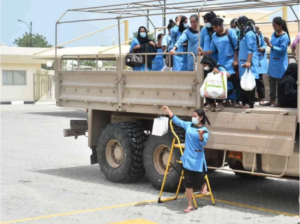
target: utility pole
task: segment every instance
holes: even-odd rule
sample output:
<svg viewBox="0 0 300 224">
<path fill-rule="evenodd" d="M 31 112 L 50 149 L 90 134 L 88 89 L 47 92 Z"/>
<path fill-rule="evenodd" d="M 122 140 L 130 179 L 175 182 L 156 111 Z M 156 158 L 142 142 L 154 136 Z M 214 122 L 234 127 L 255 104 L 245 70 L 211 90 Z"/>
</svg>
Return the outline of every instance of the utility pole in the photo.
<svg viewBox="0 0 300 224">
<path fill-rule="evenodd" d="M 20 22 L 25 23 L 28 27 L 30 32 L 29 36 L 30 34 L 30 47 L 34 46 L 32 44 L 32 22 L 31 20 L 30 25 L 27 25 L 29 24 L 24 21 L 20 20 L 17 21 Z"/>
</svg>

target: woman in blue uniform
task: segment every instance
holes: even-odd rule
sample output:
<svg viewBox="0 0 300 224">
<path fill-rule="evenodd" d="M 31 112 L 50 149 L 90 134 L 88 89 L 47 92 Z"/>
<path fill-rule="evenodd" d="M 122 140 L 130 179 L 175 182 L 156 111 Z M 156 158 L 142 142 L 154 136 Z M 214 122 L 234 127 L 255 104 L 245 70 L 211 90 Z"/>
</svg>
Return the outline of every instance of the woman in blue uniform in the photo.
<svg viewBox="0 0 300 224">
<path fill-rule="evenodd" d="M 212 39 L 212 36 L 214 33 L 215 32 L 211 24 L 212 20 L 216 18 L 216 14 L 213 12 L 209 12 L 211 13 L 206 13 L 203 18 L 204 19 L 205 27 L 201 30 L 200 37 L 200 44 L 201 48 L 205 51 L 209 51 Z M 215 53 L 211 55 L 217 62 L 218 60 L 218 54 L 216 51 Z"/>
<path fill-rule="evenodd" d="M 288 66 L 288 58 L 287 49 L 290 44 L 290 38 L 287 26 L 285 21 L 280 17 L 275 17 L 273 20 L 273 29 L 276 31 L 272 34 L 271 41 L 267 38 L 265 38 L 265 43 L 266 41 L 267 46 L 271 48 L 270 55 L 268 70 L 269 79 L 270 93 L 270 101 L 264 104 L 264 106 L 277 106 L 276 100 L 278 99 L 277 91 L 277 87 L 280 80 L 284 74 Z"/>
<path fill-rule="evenodd" d="M 175 24 L 173 20 L 169 20 L 169 23 L 167 27 L 168 31 L 168 34 L 165 35 L 162 40 L 162 51 L 165 52 L 170 52 L 173 46 L 171 36 L 170 30 L 175 26 Z M 168 66 L 167 66 L 165 62 L 166 56 L 165 54 L 164 57 L 164 68 L 163 66 L 162 71 L 172 71 L 172 65 Z"/>
<path fill-rule="evenodd" d="M 198 16 L 194 14 L 190 17 L 190 21 L 191 27 L 185 30 L 175 44 L 173 48 L 170 52 L 171 55 L 174 55 L 175 51 L 182 48 L 184 43 L 188 43 L 187 51 L 190 52 L 194 53 L 195 57 L 195 61 L 193 56 L 189 54 L 188 56 L 187 54 L 187 70 L 189 71 L 193 71 L 194 69 L 195 62 L 198 52 L 198 33 L 199 29 L 198 20 Z"/>
<path fill-rule="evenodd" d="M 236 90 L 237 83 L 237 79 L 233 67 L 234 58 L 235 54 L 235 49 L 237 45 L 237 37 L 235 32 L 231 29 L 226 29 L 223 25 L 224 20 L 220 18 L 216 18 L 212 20 L 212 25 L 215 32 L 212 37 L 212 41 L 211 43 L 210 50 L 208 51 L 204 51 L 201 47 L 198 49 L 201 53 L 203 55 L 211 55 L 214 53 L 218 52 L 218 64 L 223 65 L 226 69 L 227 71 L 230 75 L 229 81 L 231 81 L 234 87 L 234 90 Z"/>
<path fill-rule="evenodd" d="M 183 164 L 184 172 L 184 185 L 185 185 L 188 202 L 188 207 L 183 211 L 186 213 L 191 212 L 194 208 L 192 202 L 193 193 L 193 189 L 196 185 L 197 177 L 201 175 L 204 178 L 205 173 L 207 170 L 204 147 L 207 143 L 209 136 L 208 130 L 205 126 L 206 121 L 210 126 L 210 123 L 203 110 L 195 110 L 193 114 L 191 122 L 186 122 L 180 119 L 166 106 L 162 107 L 168 114 L 173 121 L 177 126 L 181 127 L 186 130 L 185 141 L 185 149 L 181 160 Z M 202 189 L 206 188 L 206 184 L 204 184 Z M 204 190 L 201 191 L 205 194 Z"/>
<path fill-rule="evenodd" d="M 164 62 L 163 55 L 155 55 L 157 56 L 153 59 L 152 64 L 152 70 L 150 71 L 161 71 L 164 66 Z M 156 47 L 156 52 L 159 53 L 163 53 L 162 48 L 162 40 L 164 36 L 163 34 L 159 34 L 157 38 L 158 41 Z"/>
<path fill-rule="evenodd" d="M 135 53 L 155 53 L 155 46 L 156 46 L 154 42 L 148 38 L 147 29 L 143 26 L 142 26 L 138 29 L 138 33 L 136 38 L 133 38 L 132 42 L 131 43 L 130 52 Z M 147 70 L 151 69 L 152 67 L 152 62 L 153 56 L 149 55 L 148 57 L 147 55 Z M 145 71 L 145 64 L 142 65 L 133 67 L 133 71 Z M 145 56 L 143 56 L 144 60 L 145 63 Z"/>
<path fill-rule="evenodd" d="M 259 79 L 259 68 L 258 47 L 257 38 L 255 33 L 254 33 L 253 29 L 250 25 L 248 18 L 244 16 L 240 16 L 236 21 L 236 25 L 240 31 L 239 44 L 238 59 L 240 78 L 244 75 L 246 69 L 251 69 L 252 75 L 254 75 L 255 79 Z M 254 108 L 255 98 L 255 88 L 251 91 L 246 91 L 241 88 L 241 99 L 244 109 Z"/>
<path fill-rule="evenodd" d="M 267 47 L 265 42 L 263 33 L 259 30 L 259 27 L 256 27 L 256 31 L 259 39 L 259 46 L 258 50 L 259 62 L 259 79 L 256 79 L 256 87 L 258 96 L 259 104 L 259 105 L 263 105 L 264 104 L 265 92 L 265 88 L 263 80 L 263 75 L 266 74 L 267 74 L 268 67 L 266 47 Z"/>
<path fill-rule="evenodd" d="M 171 30 L 171 34 L 172 44 L 175 44 L 179 39 L 184 31 L 189 27 L 187 18 L 184 16 L 179 15 L 176 19 L 176 24 Z M 187 69 L 187 56 L 186 54 L 182 55 L 178 54 L 173 56 L 173 71 L 186 71 Z M 186 45 L 182 45 L 181 47 L 176 50 L 176 52 L 187 52 Z"/>
</svg>

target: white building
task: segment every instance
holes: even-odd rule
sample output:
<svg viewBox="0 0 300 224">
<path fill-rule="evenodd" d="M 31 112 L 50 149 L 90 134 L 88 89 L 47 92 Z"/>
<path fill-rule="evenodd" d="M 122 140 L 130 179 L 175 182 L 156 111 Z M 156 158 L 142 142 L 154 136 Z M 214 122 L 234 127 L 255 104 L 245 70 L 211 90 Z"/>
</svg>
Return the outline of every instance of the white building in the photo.
<svg viewBox="0 0 300 224">
<path fill-rule="evenodd" d="M 46 49 L 44 48 L 32 48 L 14 47 L 0 46 L 0 52 L 1 60 L 0 67 L 1 73 L 0 77 L 1 95 L 1 104 L 11 104 L 11 102 L 20 101 L 24 101 L 24 103 L 34 103 L 34 74 L 46 72 L 41 70 L 41 64 L 45 64 L 50 60 L 39 60 L 33 59 L 33 54 L 41 51 Z"/>
</svg>

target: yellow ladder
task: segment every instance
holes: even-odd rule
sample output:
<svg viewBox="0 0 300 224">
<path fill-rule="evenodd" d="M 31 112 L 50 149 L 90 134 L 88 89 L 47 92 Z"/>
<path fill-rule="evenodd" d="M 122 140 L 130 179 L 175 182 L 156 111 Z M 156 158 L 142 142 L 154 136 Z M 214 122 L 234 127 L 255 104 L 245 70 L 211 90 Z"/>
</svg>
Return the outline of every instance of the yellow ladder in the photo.
<svg viewBox="0 0 300 224">
<path fill-rule="evenodd" d="M 181 171 L 179 182 L 175 196 L 170 198 L 166 198 L 162 199 L 162 195 L 167 176 L 168 176 L 168 172 L 170 167 L 172 155 L 175 148 L 180 150 L 181 156 L 183 155 L 183 149 L 185 148 L 185 144 L 181 144 L 180 140 L 178 136 L 175 132 L 173 127 L 172 120 L 170 120 L 170 127 L 174 137 L 171 148 L 165 173 L 158 200 L 158 203 L 166 202 L 169 201 L 176 200 L 179 194 L 182 182 L 184 178 L 184 170 Z M 207 173 L 204 178 L 206 181 L 209 191 L 207 194 L 193 194 L 193 200 L 195 208 L 196 209 L 198 208 L 197 203 L 195 197 L 200 198 L 207 195 L 210 195 L 211 197 L 212 204 L 215 205 L 215 201 L 213 195 L 210 185 Z M 182 164 L 182 161 L 175 161 L 177 162 Z M 176 143 L 177 140 L 177 145 Z"/>
</svg>

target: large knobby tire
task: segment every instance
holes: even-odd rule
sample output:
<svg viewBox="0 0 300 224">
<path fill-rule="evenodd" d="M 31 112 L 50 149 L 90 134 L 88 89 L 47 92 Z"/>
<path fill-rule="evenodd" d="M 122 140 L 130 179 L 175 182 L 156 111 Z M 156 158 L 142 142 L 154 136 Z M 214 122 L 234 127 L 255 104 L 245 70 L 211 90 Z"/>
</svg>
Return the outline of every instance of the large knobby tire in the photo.
<svg viewBox="0 0 300 224">
<path fill-rule="evenodd" d="M 145 174 L 145 170 L 143 164 L 143 151 L 145 143 L 147 139 L 147 135 L 140 128 L 136 123 L 127 122 L 123 123 L 112 124 L 108 125 L 102 133 L 99 139 L 97 148 L 97 152 L 98 160 L 101 171 L 105 176 L 109 180 L 115 182 L 122 183 L 126 183 L 136 181 L 142 178 Z"/>
<path fill-rule="evenodd" d="M 162 185 L 163 180 L 166 166 L 173 139 L 174 137 L 170 130 L 168 133 L 160 137 L 151 135 L 148 139 L 144 151 L 144 165 L 148 178 L 155 188 L 160 190 Z M 182 165 L 177 162 L 180 158 L 180 149 L 174 148 L 173 154 L 171 162 L 173 166 L 170 167 L 169 171 L 164 188 L 164 191 L 174 191 L 177 189 L 179 181 L 181 170 L 182 172 Z M 181 143 L 184 143 L 185 133 L 184 129 L 174 126 L 175 131 L 180 139 Z M 164 162 L 159 163 L 158 159 L 159 160 L 164 160 Z"/>
</svg>

